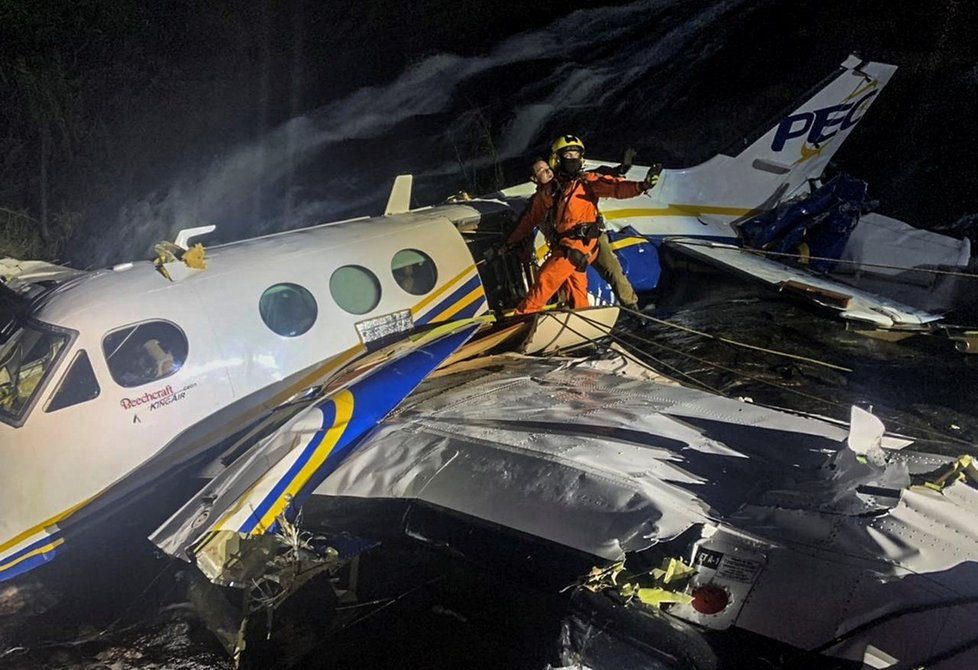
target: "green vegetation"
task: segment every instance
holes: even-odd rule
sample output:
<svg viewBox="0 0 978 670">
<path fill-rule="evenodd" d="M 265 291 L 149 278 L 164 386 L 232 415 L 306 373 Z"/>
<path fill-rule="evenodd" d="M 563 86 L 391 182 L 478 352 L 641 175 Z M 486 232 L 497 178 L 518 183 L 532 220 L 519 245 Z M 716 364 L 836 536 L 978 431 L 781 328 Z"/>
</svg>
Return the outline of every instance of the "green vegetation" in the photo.
<svg viewBox="0 0 978 670">
<path fill-rule="evenodd" d="M 45 246 L 41 236 L 39 223 L 25 212 L 0 209 L 0 257 L 14 257 L 20 259 L 35 259 L 47 257 Z"/>
<path fill-rule="evenodd" d="M 9 0 L 0 6 L 0 98 L 5 102 L 0 108 L 0 256 L 52 260 L 60 257 L 70 236 L 97 194 L 91 187 L 91 158 L 106 146 L 99 131 L 97 107 L 89 96 L 106 76 L 106 71 L 92 65 L 112 47 L 111 33 L 126 22 L 125 3 L 98 3 L 84 0 L 78 4 L 23 0 Z M 98 26 L 85 28 L 87 19 L 96 18 Z"/>
<path fill-rule="evenodd" d="M 23 260 L 34 259 L 57 261 L 62 257 L 71 236 L 78 227 L 81 217 L 78 212 L 59 212 L 50 217 L 47 223 L 47 236 L 42 235 L 42 224 L 24 211 L 16 211 L 0 208 L 0 258 L 11 257 Z"/>
<path fill-rule="evenodd" d="M 152 180 L 158 167 L 228 122 L 241 100 L 228 95 L 229 89 L 252 94 L 239 80 L 220 85 L 227 73 L 201 67 L 197 44 L 227 55 L 251 16 L 242 11 L 229 28 L 223 6 L 213 4 L 198 8 L 171 3 L 145 3 L 134 0 L 5 0 L 0 3 L 0 153 L 0 257 L 52 260 L 63 258 L 73 233 L 86 238 L 83 224 L 95 220 L 109 197 L 124 198 L 139 184 Z M 254 53 L 254 45 L 242 39 L 238 52 L 217 64 L 232 69 L 242 65 L 241 53 Z M 202 108 L 214 116 L 197 113 Z"/>
</svg>

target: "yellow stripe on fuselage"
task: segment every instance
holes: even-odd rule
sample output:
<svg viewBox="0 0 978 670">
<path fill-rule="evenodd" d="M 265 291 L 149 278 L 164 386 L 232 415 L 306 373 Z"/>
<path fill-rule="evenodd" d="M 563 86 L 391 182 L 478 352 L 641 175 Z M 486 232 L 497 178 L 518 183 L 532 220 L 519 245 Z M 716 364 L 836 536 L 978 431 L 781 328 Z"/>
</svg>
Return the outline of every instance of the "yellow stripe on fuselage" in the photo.
<svg viewBox="0 0 978 670">
<path fill-rule="evenodd" d="M 627 238 L 623 238 L 611 243 L 611 249 L 616 250 L 648 242 L 644 237 L 629 237 Z"/>
<path fill-rule="evenodd" d="M 610 243 L 613 250 L 617 250 L 639 244 L 645 243 L 648 241 L 643 237 L 626 237 Z M 536 249 L 536 254 L 538 262 L 545 259 L 551 248 L 545 244 Z"/>
<path fill-rule="evenodd" d="M 416 304 L 411 310 L 412 316 L 416 316 L 426 307 L 450 290 L 461 280 L 466 279 L 467 275 L 474 271 L 476 266 L 471 264 L 436 291 L 432 293 Z"/>
<path fill-rule="evenodd" d="M 766 211 L 753 208 L 731 207 L 720 206 L 672 204 L 666 207 L 658 208 L 631 208 L 606 211 L 601 212 L 604 219 L 609 220 L 632 218 L 673 217 L 677 216 L 694 217 L 706 214 L 740 217 L 757 212 Z M 612 249 L 619 249 L 645 242 L 645 238 L 625 238 L 612 244 Z M 549 250 L 549 246 L 543 245 L 536 249 L 536 255 L 538 262 L 545 258 Z"/>
<path fill-rule="evenodd" d="M 8 563 L 0 564 L 0 573 L 9 569 L 28 559 L 55 549 L 64 543 L 64 538 L 58 538 L 58 539 L 48 544 L 38 548 Z"/>
<path fill-rule="evenodd" d="M 335 406 L 335 416 L 333 424 L 306 463 L 264 515 L 257 526 L 249 533 L 253 536 L 265 533 L 278 518 L 303 486 L 323 464 L 345 431 L 353 414 L 354 404 L 354 396 L 350 391 L 343 389 L 333 401 Z"/>
<path fill-rule="evenodd" d="M 247 424 L 270 405 L 276 407 L 295 394 L 297 390 L 306 388 L 323 376 L 336 370 L 362 352 L 366 351 L 366 347 L 362 344 L 358 344 L 337 355 L 296 382 L 274 396 L 261 407 L 255 408 L 238 419 L 234 425 L 223 429 L 226 433 L 233 433 L 236 428 Z M 95 495 L 90 497 L 38 524 L 27 529 L 10 539 L 0 544 L 0 553 L 30 537 L 60 523 L 104 493 L 104 489 Z M 222 521 L 234 513 L 235 509 L 228 513 Z M 205 441 L 214 435 L 205 436 Z"/>
<path fill-rule="evenodd" d="M 362 353 L 366 351 L 366 346 L 361 343 L 351 347 L 328 360 L 322 365 L 278 393 L 265 403 L 248 411 L 233 424 L 217 430 L 226 434 L 232 434 L 241 427 L 250 423 L 260 414 L 270 411 L 292 397 L 299 391 L 309 388 L 316 382 L 324 381 L 322 376 L 331 374 L 339 369 Z M 241 497 L 235 506 L 230 509 L 214 527 L 219 528 L 240 509 L 258 482 L 255 482 Z M 206 437 L 213 439 L 215 432 Z"/>
<path fill-rule="evenodd" d="M 226 512 L 218 523 L 212 527 L 219 530 L 224 528 L 225 523 L 234 515 L 238 512 L 248 499 L 249 496 L 262 480 L 259 479 L 249 487 L 233 506 Z M 349 361 L 354 354 L 367 349 L 361 344 L 346 351 L 339 355 L 328 364 L 321 369 L 321 372 L 333 371 L 328 368 L 338 368 L 343 364 Z M 291 394 L 286 396 L 286 398 L 290 397 L 295 394 L 294 390 Z M 291 389 L 295 389 L 295 385 L 288 387 Z"/>
<path fill-rule="evenodd" d="M 0 545 L 0 552 L 4 551 L 26 539 L 33 535 L 43 531 L 47 528 L 56 525 L 93 500 L 97 495 L 82 501 L 62 512 L 34 526 L 23 531 L 9 540 Z"/>
<path fill-rule="evenodd" d="M 326 374 L 334 372 L 367 349 L 362 343 L 350 348 L 330 359 L 327 363 L 276 395 L 273 399 L 276 407 L 292 396 L 299 390 L 308 388 L 312 381 Z M 220 530 L 230 518 L 240 510 L 241 506 L 245 504 L 249 496 L 261 480 L 259 479 L 248 488 L 235 505 L 231 507 L 213 527 Z M 245 415 L 250 417 L 261 413 L 262 408 L 258 408 Z"/>
<path fill-rule="evenodd" d="M 468 306 L 477 299 L 485 296 L 483 288 L 480 284 L 453 305 L 431 319 L 431 322 L 446 320 Z"/>
<path fill-rule="evenodd" d="M 602 212 L 605 219 L 611 220 L 629 218 L 676 216 L 696 216 L 704 214 L 725 215 L 737 217 L 756 211 L 755 209 L 738 207 L 724 207 L 718 206 L 673 204 L 663 208 L 641 208 L 619 209 Z"/>
</svg>

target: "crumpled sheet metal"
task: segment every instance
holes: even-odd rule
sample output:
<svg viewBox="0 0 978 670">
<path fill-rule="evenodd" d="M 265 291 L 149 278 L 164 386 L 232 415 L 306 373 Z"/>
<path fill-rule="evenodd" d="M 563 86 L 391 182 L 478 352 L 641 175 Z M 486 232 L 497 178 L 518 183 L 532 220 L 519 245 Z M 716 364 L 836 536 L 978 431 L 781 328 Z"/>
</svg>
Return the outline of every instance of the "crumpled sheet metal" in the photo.
<svg viewBox="0 0 978 670">
<path fill-rule="evenodd" d="M 818 276 L 798 268 L 790 267 L 771 259 L 757 256 L 749 251 L 729 244 L 709 243 L 693 239 L 672 239 L 667 242 L 670 248 L 721 267 L 729 267 L 776 287 L 790 280 L 815 289 L 846 295 L 849 299 L 846 307 L 841 308 L 814 295 L 808 296 L 815 302 L 840 311 L 840 315 L 846 318 L 870 323 L 882 328 L 921 328 L 927 324 L 942 319 L 941 314 L 926 311 L 824 277 Z"/>
<path fill-rule="evenodd" d="M 363 453 L 332 475 L 317 493 L 418 499 L 610 559 L 619 559 L 623 552 L 645 547 L 660 539 L 669 539 L 695 523 L 707 521 L 705 508 L 692 496 L 672 487 L 657 486 L 609 465 L 596 466 L 603 456 L 613 459 L 614 451 L 596 443 L 572 444 L 570 440 L 540 441 L 542 449 L 518 448 L 523 434 L 496 432 L 491 443 L 457 425 L 449 434 L 436 425 L 398 424 L 387 426 Z M 668 469 L 648 458 L 634 457 L 633 461 L 646 471 Z M 582 451 L 592 451 L 586 458 Z"/>
<path fill-rule="evenodd" d="M 880 617 L 889 619 L 833 649 L 832 654 L 859 660 L 867 641 L 905 662 L 920 662 L 932 655 L 977 637 L 978 630 L 978 526 L 978 490 L 966 483 L 955 483 L 940 493 L 919 486 L 904 490 L 899 501 L 885 514 L 866 516 L 819 514 L 804 510 L 748 506 L 730 522 L 739 529 L 763 535 L 773 541 L 767 552 L 767 565 L 751 591 L 748 605 L 737 620 L 737 626 L 802 647 L 810 649 Z M 978 668 L 978 648 L 936 667 Z M 935 608 L 907 616 L 892 616 L 906 607 L 933 604 Z M 946 603 L 970 598 L 977 602 L 950 607 Z M 790 604 L 792 617 L 776 614 Z"/>
<path fill-rule="evenodd" d="M 784 471 L 814 470 L 845 443 L 846 429 L 818 420 L 795 416 L 704 393 L 547 361 L 524 359 L 429 381 L 317 490 L 315 494 L 421 500 L 611 559 L 675 537 L 694 524 L 710 523 L 739 508 L 757 491 L 783 479 Z"/>
<path fill-rule="evenodd" d="M 254 536 L 273 531 L 300 506 L 314 486 L 388 414 L 426 377 L 470 338 L 481 325 L 478 320 L 466 320 L 437 327 L 410 341 L 396 343 L 374 353 L 387 355 L 387 362 L 352 370 L 342 384 L 305 398 L 305 406 L 280 428 L 254 444 L 228 468 L 215 477 L 151 535 L 150 540 L 169 554 L 185 559 L 193 555 L 206 555 L 198 564 L 212 581 L 221 583 L 220 573 L 233 557 L 233 550 L 212 547 L 213 542 L 227 543 L 234 534 Z"/>
<path fill-rule="evenodd" d="M 303 443 L 322 428 L 323 417 L 322 410 L 315 405 L 302 410 L 282 428 L 260 442 L 231 467 L 212 479 L 203 489 L 150 535 L 149 539 L 166 553 L 187 560 L 186 550 L 200 535 L 218 521 L 219 515 L 215 518 L 212 511 L 226 509 L 235 501 L 245 495 L 255 482 L 283 461 L 298 443 Z M 216 561 L 213 568 L 217 570 L 224 563 Z"/>
<path fill-rule="evenodd" d="M 831 422 L 781 412 L 680 387 L 668 386 L 553 361 L 496 361 L 490 366 L 430 380 L 315 492 L 319 495 L 418 499 L 611 559 L 675 537 L 695 524 L 705 524 L 704 535 L 722 536 L 763 557 L 762 567 L 747 594 L 734 625 L 808 649 L 816 648 L 868 621 L 910 604 L 929 604 L 978 595 L 978 491 L 967 483 L 953 483 L 941 493 L 907 486 L 911 478 L 954 461 L 951 457 L 901 450 L 909 441 L 886 437 L 887 464 L 861 463 L 847 446 L 848 428 Z M 941 607 L 918 615 L 896 618 L 840 644 L 832 653 L 859 660 L 868 641 L 899 658 L 924 659 L 974 636 L 975 606 Z"/>
</svg>

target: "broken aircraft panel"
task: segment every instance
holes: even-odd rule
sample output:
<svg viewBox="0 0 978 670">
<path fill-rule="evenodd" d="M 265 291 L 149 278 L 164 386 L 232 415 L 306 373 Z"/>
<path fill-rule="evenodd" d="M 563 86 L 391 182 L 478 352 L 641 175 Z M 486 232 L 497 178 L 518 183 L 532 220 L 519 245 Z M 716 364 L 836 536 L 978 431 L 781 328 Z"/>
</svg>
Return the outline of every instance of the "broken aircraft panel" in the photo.
<svg viewBox="0 0 978 670">
<path fill-rule="evenodd" d="M 496 357 L 492 364 L 429 380 L 313 493 L 314 497 L 412 500 L 614 561 L 651 547 L 682 557 L 697 569 L 686 593 L 707 585 L 724 590 L 728 601 L 716 612 L 702 613 L 691 605 L 675 604 L 667 612 L 708 628 L 749 630 L 799 647 L 859 660 L 869 644 L 908 661 L 957 646 L 973 635 L 964 623 L 978 612 L 978 573 L 969 559 L 978 553 L 977 491 L 972 484 L 955 483 L 940 491 L 924 485 L 955 464 L 953 458 L 905 449 L 912 441 L 873 428 L 874 417 L 854 408 L 853 429 L 816 418 L 794 415 L 696 391 L 600 372 L 576 363 Z M 926 644 L 906 634 L 906 629 L 926 620 L 933 635 Z"/>
</svg>

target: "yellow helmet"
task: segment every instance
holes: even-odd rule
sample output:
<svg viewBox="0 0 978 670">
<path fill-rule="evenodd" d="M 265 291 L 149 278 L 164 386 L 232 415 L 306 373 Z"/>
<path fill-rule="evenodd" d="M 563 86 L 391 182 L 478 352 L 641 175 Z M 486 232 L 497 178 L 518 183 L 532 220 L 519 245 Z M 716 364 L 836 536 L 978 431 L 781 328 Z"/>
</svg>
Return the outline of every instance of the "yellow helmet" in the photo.
<svg viewBox="0 0 978 670">
<path fill-rule="evenodd" d="M 556 170 L 558 166 L 560 153 L 567 148 L 577 148 L 580 150 L 582 159 L 585 151 L 583 143 L 577 136 L 571 135 L 562 135 L 552 143 L 549 161 L 551 168 Z"/>
</svg>

